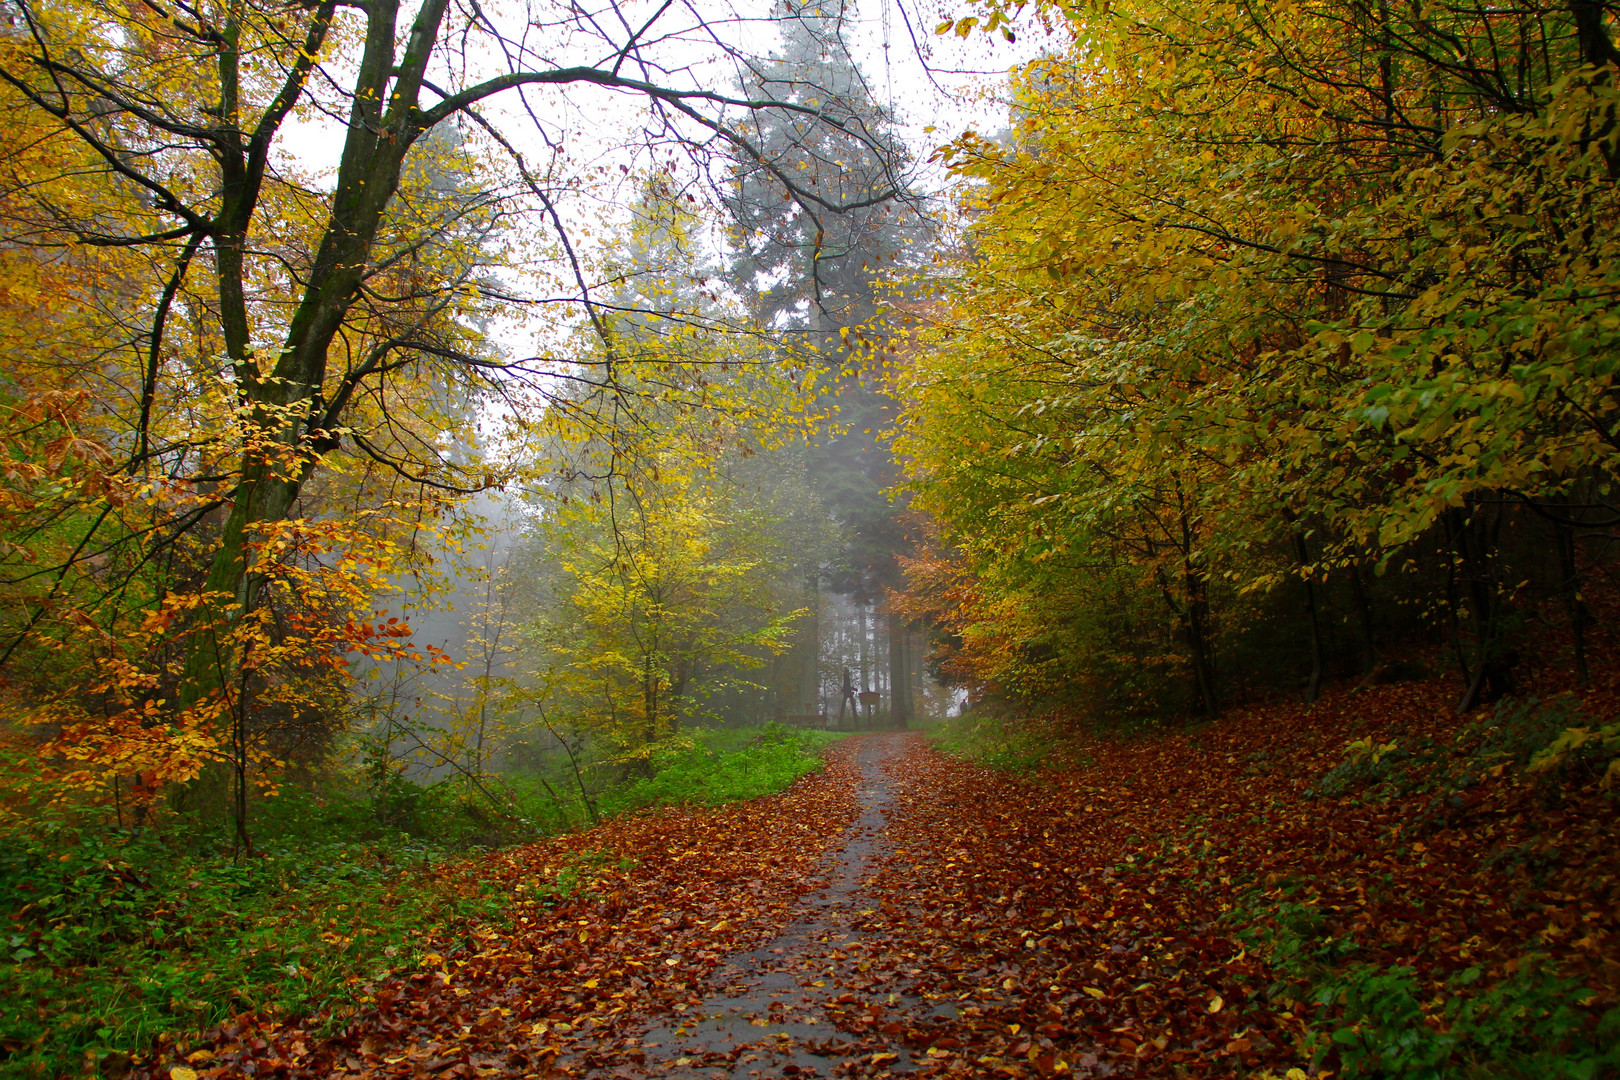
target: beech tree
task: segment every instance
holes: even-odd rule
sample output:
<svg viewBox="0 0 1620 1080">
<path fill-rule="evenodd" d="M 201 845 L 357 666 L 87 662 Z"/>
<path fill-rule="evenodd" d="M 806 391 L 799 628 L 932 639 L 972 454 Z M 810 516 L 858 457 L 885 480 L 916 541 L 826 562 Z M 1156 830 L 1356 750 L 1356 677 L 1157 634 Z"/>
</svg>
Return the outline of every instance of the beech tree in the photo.
<svg viewBox="0 0 1620 1080">
<path fill-rule="evenodd" d="M 967 243 L 939 281 L 942 315 L 906 378 L 912 479 L 967 564 L 985 619 L 1014 627 L 998 597 L 1034 596 L 1056 620 L 1115 603 L 1096 583 L 1120 562 L 1140 573 L 1137 595 L 1162 594 L 1182 628 L 1179 650 L 1206 710 L 1213 709 L 1208 640 L 1250 597 L 1290 594 L 1298 638 L 1311 642 L 1307 693 L 1321 683 L 1322 590 L 1337 588 L 1364 610 L 1369 576 L 1411 573 L 1404 587 L 1441 630 L 1467 687 L 1460 708 L 1513 689 L 1512 592 L 1522 580 L 1551 580 L 1567 598 L 1577 668 L 1583 647 L 1576 535 L 1595 541 L 1617 518 L 1612 486 L 1620 466 L 1615 378 L 1616 64 L 1604 5 L 1548 3 L 1506 9 L 1405 7 L 1336 0 L 1310 4 L 1202 4 L 1195 10 L 1147 0 L 1099 8 L 1059 3 L 1045 10 L 1073 39 L 1018 76 L 1008 139 L 960 138 L 947 153 L 963 183 Z M 1509 538 L 1556 535 L 1558 559 L 1513 566 Z M 997 29 L 1012 8 L 990 4 L 987 24 Z"/>
<path fill-rule="evenodd" d="M 423 434 L 414 455 L 380 443 L 352 423 L 363 403 L 387 411 L 394 382 L 425 367 L 465 395 L 508 390 L 523 379 L 544 394 L 548 357 L 502 358 L 467 334 L 470 323 L 510 297 L 475 242 L 436 262 L 423 257 L 448 234 L 498 215 L 531 214 L 547 226 L 571 285 L 561 296 L 603 328 L 559 203 L 584 177 L 568 174 L 562 153 L 539 160 L 529 147 L 566 135 L 527 94 L 575 91 L 634 97 L 646 108 L 645 136 L 702 158 L 716 144 L 751 159 L 802 203 L 836 214 L 843 206 L 772 159 L 731 123 L 737 115 L 767 107 L 788 114 L 825 115 L 826 105 L 719 93 L 662 59 L 661 49 L 718 41 L 697 12 L 662 7 L 530 7 L 504 33 L 501 12 L 434 0 L 411 10 L 389 0 L 357 7 L 338 3 L 143 4 L 120 9 L 18 0 L 0 78 L 42 136 L 74 148 L 61 165 L 87 200 L 63 198 L 62 185 L 37 176 L 15 191 L 39 225 L 32 242 L 145 254 L 154 276 L 122 283 L 146 324 L 132 339 L 139 388 L 115 449 L 124 471 L 207 488 L 226 513 L 202 589 L 219 619 L 248 606 L 259 531 L 287 517 L 322 463 L 346 446 L 419 484 L 459 490 L 485 483 L 481 465 L 458 469 L 450 451 Z M 506 156 L 505 172 L 469 199 L 434 202 L 431 183 L 412 191 L 409 163 L 428 132 L 449 124 Z M 168 380 L 217 380 L 235 404 L 214 430 L 167 432 L 159 414 Z M 313 125 L 322 116 L 342 123 L 343 144 L 330 185 L 300 174 L 296 120 Z M 225 664 L 203 636 L 189 654 L 185 679 L 188 700 L 219 684 Z M 619 384 L 610 343 L 597 369 L 572 375 L 614 394 Z M 530 122 L 525 132 L 480 108 L 504 93 Z M 181 308 L 196 361 L 181 375 L 172 362 Z"/>
<path fill-rule="evenodd" d="M 625 389 L 646 399 L 641 426 L 619 431 L 613 400 L 578 389 L 580 418 L 550 442 L 550 477 L 522 551 L 528 608 L 520 659 L 528 689 L 519 695 L 554 723 L 588 734 L 598 750 L 621 763 L 639 762 L 684 725 L 712 716 L 703 701 L 760 691 L 748 676 L 788 648 L 794 623 L 804 615 L 803 568 L 827 557 L 830 525 L 810 495 L 802 464 L 793 469 L 791 446 L 809 422 L 804 405 L 815 381 L 772 362 L 768 342 L 692 328 L 740 320 L 740 300 L 705 286 L 718 273 L 692 242 L 697 216 L 660 195 L 668 176 L 650 177 L 623 241 L 600 252 L 602 277 L 619 283 L 603 295 L 613 309 L 602 315 L 607 335 L 583 334 L 576 339 L 583 360 L 614 344 Z"/>
</svg>

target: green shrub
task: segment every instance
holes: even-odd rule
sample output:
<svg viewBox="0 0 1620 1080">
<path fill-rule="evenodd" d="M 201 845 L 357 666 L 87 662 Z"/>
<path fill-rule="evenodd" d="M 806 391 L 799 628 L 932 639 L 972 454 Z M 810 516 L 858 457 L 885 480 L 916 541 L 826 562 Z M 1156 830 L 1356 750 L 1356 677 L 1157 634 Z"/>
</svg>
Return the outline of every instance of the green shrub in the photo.
<svg viewBox="0 0 1620 1080">
<path fill-rule="evenodd" d="M 1491 715 L 1471 721 L 1449 744 L 1426 736 L 1380 743 L 1368 737 L 1348 745 L 1345 761 L 1325 774 L 1307 794 L 1333 797 L 1362 791 L 1384 799 L 1424 793 L 1440 798 L 1452 796 L 1507 768 L 1525 769 L 1535 762 L 1549 768 L 1565 764 L 1565 758 L 1549 754 L 1580 718 L 1579 705 L 1570 694 L 1545 702 L 1537 698 L 1501 700 Z M 1573 753 L 1567 756 L 1571 762 L 1580 757 Z"/>
<path fill-rule="evenodd" d="M 795 729 L 773 723 L 757 728 L 696 731 L 692 742 L 672 745 L 653 754 L 653 775 L 606 791 L 600 797 L 601 810 L 606 815 L 649 806 L 682 804 L 711 805 L 757 797 L 783 790 L 800 777 L 823 764 L 817 752 L 843 735 L 831 732 Z"/>
<path fill-rule="evenodd" d="M 1318 1000 L 1328 1006 L 1343 1005 L 1342 1018 L 1318 1032 L 1319 1059 L 1336 1052 L 1341 1080 L 1441 1080 L 1471 1077 L 1534 1080 L 1589 1080 L 1612 1075 L 1620 1065 L 1620 1008 L 1595 1017 L 1580 1005 L 1592 993 L 1582 983 L 1527 966 L 1481 992 L 1472 990 L 1483 974 L 1479 968 L 1469 968 L 1450 979 L 1443 1002 L 1428 1002 L 1412 967 L 1356 967 L 1322 988 Z"/>
</svg>

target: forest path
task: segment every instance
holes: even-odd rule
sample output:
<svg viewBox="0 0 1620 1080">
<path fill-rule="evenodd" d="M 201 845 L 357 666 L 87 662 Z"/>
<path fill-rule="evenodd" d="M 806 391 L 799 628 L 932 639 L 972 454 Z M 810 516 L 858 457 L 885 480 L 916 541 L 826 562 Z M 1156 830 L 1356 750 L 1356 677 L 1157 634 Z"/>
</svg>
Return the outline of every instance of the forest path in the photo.
<svg viewBox="0 0 1620 1080">
<path fill-rule="evenodd" d="M 1339 1015 L 1319 1007 L 1319 989 L 1256 955 L 1277 943 L 1320 950 L 1352 942 L 1351 964 L 1429 964 L 1443 988 L 1465 954 L 1473 965 L 1517 963 L 1528 928 L 1581 977 L 1590 1031 L 1613 1000 L 1613 941 L 1620 940 L 1614 803 L 1593 772 L 1550 809 L 1543 787 L 1507 773 L 1436 805 L 1426 787 L 1407 797 L 1323 797 L 1316 789 L 1341 769 L 1348 739 L 1391 741 L 1447 715 L 1456 690 L 1441 680 L 1328 698 L 1308 713 L 1286 701 L 1177 736 L 1089 742 L 1077 760 L 1019 778 L 943 755 L 912 734 L 856 736 L 827 748 L 827 764 L 780 794 L 714 808 L 672 808 L 620 816 L 591 830 L 480 857 L 469 864 L 502 902 L 501 920 L 432 942 L 355 989 L 356 1004 L 342 1013 L 290 1021 L 248 1015 L 139 1064 L 136 1077 L 580 1078 L 947 1077 L 1209 1080 L 1284 1074 L 1309 1062 Z M 1542 852 L 1536 876 L 1500 853 Z M 1408 1046 L 1404 1028 L 1380 1036 Z M 1437 746 L 1464 745 L 1442 729 Z"/>
<path fill-rule="evenodd" d="M 840 1066 L 881 1065 L 892 1071 L 908 1071 L 916 1065 L 901 1036 L 905 1027 L 898 1014 L 924 1004 L 919 996 L 887 990 L 897 973 L 880 965 L 887 957 L 884 943 L 857 927 L 858 918 L 876 911 L 880 901 L 863 887 L 875 865 L 893 856 L 898 836 L 889 826 L 895 771 L 922 748 L 920 735 L 890 734 L 862 737 L 856 757 L 858 814 L 839 847 L 829 853 L 821 886 L 802 896 L 785 931 L 761 946 L 731 955 L 709 980 L 717 988 L 697 1004 L 649 1027 L 641 1038 L 645 1075 L 712 1077 L 827 1075 Z M 854 1038 L 835 1021 L 853 1012 L 863 1014 L 868 1038 Z M 934 1005 L 937 1015 L 955 1015 L 952 1005 Z M 886 1024 L 871 1021 L 890 1012 L 896 1015 Z"/>
<path fill-rule="evenodd" d="M 827 766 L 777 795 L 715 808 L 671 808 L 621 816 L 590 830 L 482 857 L 478 871 L 509 906 L 501 923 L 472 927 L 367 987 L 334 1034 L 330 1017 L 287 1024 L 249 1016 L 140 1070 L 141 1077 L 167 1077 L 180 1052 L 198 1076 L 645 1078 L 972 1076 L 1006 1077 L 1237 1076 L 1292 1060 L 1301 1022 L 1247 1002 L 1261 970 L 1242 945 L 1214 927 L 1224 895 L 1184 878 L 1190 865 L 1149 873 L 1138 861 L 1143 836 L 1186 810 L 1208 754 L 1149 768 L 1132 756 L 1101 770 L 1048 773 L 1027 781 L 939 754 L 918 734 L 856 735 L 827 749 Z"/>
</svg>

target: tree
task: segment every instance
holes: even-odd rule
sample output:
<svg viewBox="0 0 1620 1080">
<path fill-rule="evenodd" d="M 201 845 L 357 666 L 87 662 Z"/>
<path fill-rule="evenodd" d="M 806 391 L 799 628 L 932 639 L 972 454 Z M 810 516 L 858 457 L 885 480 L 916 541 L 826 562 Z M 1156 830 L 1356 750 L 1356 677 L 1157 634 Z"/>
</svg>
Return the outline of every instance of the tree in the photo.
<svg viewBox="0 0 1620 1080">
<path fill-rule="evenodd" d="M 575 500 L 559 510 L 550 531 L 550 548 L 559 560 L 564 592 L 535 633 L 538 650 L 533 659 L 544 694 L 572 700 L 572 713 L 621 757 L 635 758 L 680 729 L 682 717 L 694 714 L 694 689 L 720 672 L 761 666 L 760 652 L 780 652 L 796 612 L 777 609 L 770 587 L 768 531 L 740 505 L 728 506 L 667 457 L 660 462 L 661 479 L 656 488 L 638 484 L 639 492 L 608 522 L 605 501 Z"/>
<path fill-rule="evenodd" d="M 752 152 L 738 152 L 724 201 L 732 217 L 735 252 L 731 273 L 754 286 L 752 303 L 761 322 L 807 333 L 819 345 L 825 336 L 864 325 L 877 313 L 873 286 L 884 264 L 904 259 L 907 247 L 928 235 L 916 196 L 908 193 L 908 151 L 890 130 L 891 119 L 877 102 L 842 38 L 851 4 L 828 6 L 787 2 L 779 23 L 784 40 L 782 53 L 748 64 L 738 92 L 747 97 L 793 103 L 797 109 L 763 108 L 750 115 L 746 127 Z M 845 212 L 829 213 L 821 202 L 783 194 L 779 177 L 803 174 L 802 184 L 832 198 Z"/>
<path fill-rule="evenodd" d="M 819 493 L 834 518 L 847 529 L 843 556 L 814 574 L 867 609 L 897 580 L 896 556 L 907 544 L 891 493 L 899 479 L 889 441 L 897 409 L 883 382 L 894 332 L 883 309 L 888 280 L 919 258 L 933 234 L 923 199 L 909 187 L 910 154 L 892 130 L 890 112 L 878 102 L 843 40 L 853 4 L 820 5 L 785 3 L 781 52 L 750 65 L 742 80 L 742 93 L 790 100 L 817 108 L 815 116 L 765 108 L 750 118 L 748 131 L 766 160 L 740 157 L 724 200 L 732 220 L 732 275 L 753 285 L 755 317 L 802 344 L 796 361 L 831 373 L 822 401 L 830 419 L 818 431 L 808 460 Z M 775 171 L 787 171 L 819 190 L 835 192 L 851 211 L 831 216 L 812 203 L 781 198 L 771 182 Z M 890 654 L 904 662 L 906 628 L 897 622 L 890 627 Z M 799 694 L 811 712 L 817 693 Z"/>
<path fill-rule="evenodd" d="M 548 481 L 520 562 L 530 610 L 522 652 L 531 701 L 557 724 L 589 732 L 596 746 L 622 762 L 635 762 L 709 711 L 699 700 L 751 687 L 746 676 L 785 649 L 790 627 L 802 612 L 804 561 L 818 561 L 824 547 L 802 475 L 776 467 L 791 460 L 788 447 L 808 421 L 802 413 L 813 382 L 770 362 L 769 341 L 733 332 L 745 317 L 694 239 L 700 220 L 667 193 L 673 178 L 661 171 L 642 178 L 642 197 L 633 207 L 626 236 L 591 255 L 590 265 L 605 282 L 601 331 L 576 338 L 581 367 L 589 371 L 611 347 L 626 391 L 645 403 L 636 427 L 618 423 L 618 401 L 580 388 L 546 443 Z"/>
<path fill-rule="evenodd" d="M 1603 24 L 1578 4 L 1498 11 L 1398 9 L 1346 0 L 1325 5 L 1203 5 L 1195 14 L 1151 2 L 1100 9 L 1060 7 L 1074 43 L 1021 73 L 1009 140 L 960 139 L 950 154 L 972 215 L 967 243 L 940 284 L 948 309 L 909 385 L 914 477 L 981 585 L 1007 580 L 1029 594 L 1052 576 L 1028 550 L 1079 569 L 1124 555 L 1177 610 L 1197 682 L 1198 595 L 1218 585 L 1254 595 L 1300 582 L 1295 622 L 1312 641 L 1312 685 L 1323 668 L 1321 602 L 1329 585 L 1362 593 L 1364 569 L 1420 570 L 1432 549 L 1438 564 L 1422 589 L 1442 596 L 1467 686 L 1461 706 L 1512 687 L 1504 532 L 1536 528 L 1515 506 L 1575 530 L 1613 519 L 1607 496 L 1617 463 L 1610 349 L 1603 315 L 1614 265 L 1598 255 L 1613 238 L 1614 75 Z M 1170 546 L 1142 546 L 1156 527 Z M 989 4 L 992 25 L 1008 10 Z"/>
<path fill-rule="evenodd" d="M 32 184 L 38 218 L 53 225 L 43 242 L 96 249 L 142 251 L 162 272 L 144 291 L 153 301 L 141 341 L 140 389 L 119 452 L 124 470 L 210 488 L 227 511 L 202 589 L 223 612 L 250 605 L 256 534 L 289 517 L 310 479 L 346 442 L 418 483 L 456 489 L 483 483 L 478 465 L 459 469 L 427 441 L 420 462 L 376 445 L 352 426 L 360 404 L 396 408 L 389 381 L 423 367 L 467 395 L 500 389 L 545 370 L 544 360 L 503 362 L 465 337 L 469 318 L 496 302 L 476 245 L 425 260 L 451 222 L 516 206 L 505 197 L 518 191 L 560 229 L 557 201 L 571 180 L 536 169 L 479 106 L 497 94 L 535 88 L 585 87 L 636 94 L 649 105 L 654 126 L 699 155 L 711 138 L 761 158 L 746 135 L 727 125 L 726 110 L 816 111 L 799 103 L 752 99 L 654 81 L 658 15 L 613 37 L 580 12 L 562 15 L 605 47 L 605 60 L 577 65 L 542 63 L 528 44 L 501 34 L 487 14 L 434 0 L 409 13 L 396 3 L 288 5 L 272 1 L 220 8 L 147 6 L 107 19 L 102 8 L 17 6 L 25 33 L 6 38 L 3 81 L 26 107 L 28 121 L 79 147 L 80 184 L 104 202 L 52 199 L 61 182 Z M 409 163 L 428 132 L 460 117 L 510 154 L 510 175 L 477 201 L 444 200 L 431 182 L 413 190 Z M 223 382 L 234 399 L 233 423 L 210 431 L 166 433 L 154 407 L 177 372 L 164 361 L 181 301 L 194 324 L 199 354 L 187 376 Z M 287 152 L 291 120 L 341 115 L 344 143 L 330 192 L 301 179 Z M 201 637 L 187 660 L 185 699 L 217 687 L 228 663 Z M 778 170 L 779 179 L 805 203 L 836 212 L 838 201 Z M 617 385 L 611 349 L 591 381 L 610 390 Z M 469 74 L 486 53 L 508 58 L 506 70 Z M 597 315 L 583 276 L 574 299 Z M 450 62 L 451 42 L 459 42 L 467 67 Z M 198 274 L 210 278 L 207 292 L 191 292 Z"/>
</svg>

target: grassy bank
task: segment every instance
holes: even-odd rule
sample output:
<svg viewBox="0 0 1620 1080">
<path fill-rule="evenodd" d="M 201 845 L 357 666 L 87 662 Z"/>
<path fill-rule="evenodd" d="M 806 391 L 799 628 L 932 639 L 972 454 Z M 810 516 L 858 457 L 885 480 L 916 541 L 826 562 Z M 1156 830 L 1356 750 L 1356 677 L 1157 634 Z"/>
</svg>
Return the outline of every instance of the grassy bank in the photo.
<svg viewBox="0 0 1620 1080">
<path fill-rule="evenodd" d="M 1018 774 L 1030 774 L 1040 769 L 1058 766 L 1079 767 L 1091 760 L 1070 732 L 1065 732 L 1049 717 L 1014 718 L 994 713 L 971 712 L 935 721 L 923 730 L 938 750 L 982 765 Z"/>
<path fill-rule="evenodd" d="M 693 746 L 655 753 L 652 759 L 653 775 L 606 791 L 599 804 L 607 815 L 650 806 L 683 804 L 712 805 L 757 797 L 785 789 L 801 776 L 820 765 L 819 750 L 845 736 L 831 732 L 793 729 L 774 724 L 759 728 L 701 730 L 694 734 Z"/>
<path fill-rule="evenodd" d="M 245 1012 L 268 1017 L 325 1014 L 327 1026 L 339 1025 L 379 983 L 411 969 L 430 951 L 446 951 L 477 926 L 502 923 L 510 900 L 484 885 L 475 856 L 481 847 L 536 838 L 549 820 L 542 798 L 517 778 L 508 812 L 493 815 L 452 785 L 402 787 L 391 794 L 394 826 L 382 827 L 371 807 L 339 798 L 320 800 L 294 789 L 263 807 L 255 856 L 234 860 L 225 844 L 174 816 L 149 829 L 116 831 L 38 822 L 0 837 L 0 909 L 7 917 L 0 976 L 0 1076 L 114 1075 L 158 1040 L 178 1042 Z M 700 733 L 686 746 L 655 759 L 653 775 L 600 792 L 597 803 L 605 815 L 667 803 L 712 804 L 777 792 L 820 764 L 816 752 L 830 736 L 771 727 Z M 583 875 L 570 865 L 543 886 L 554 900 L 571 894 Z"/>
</svg>

